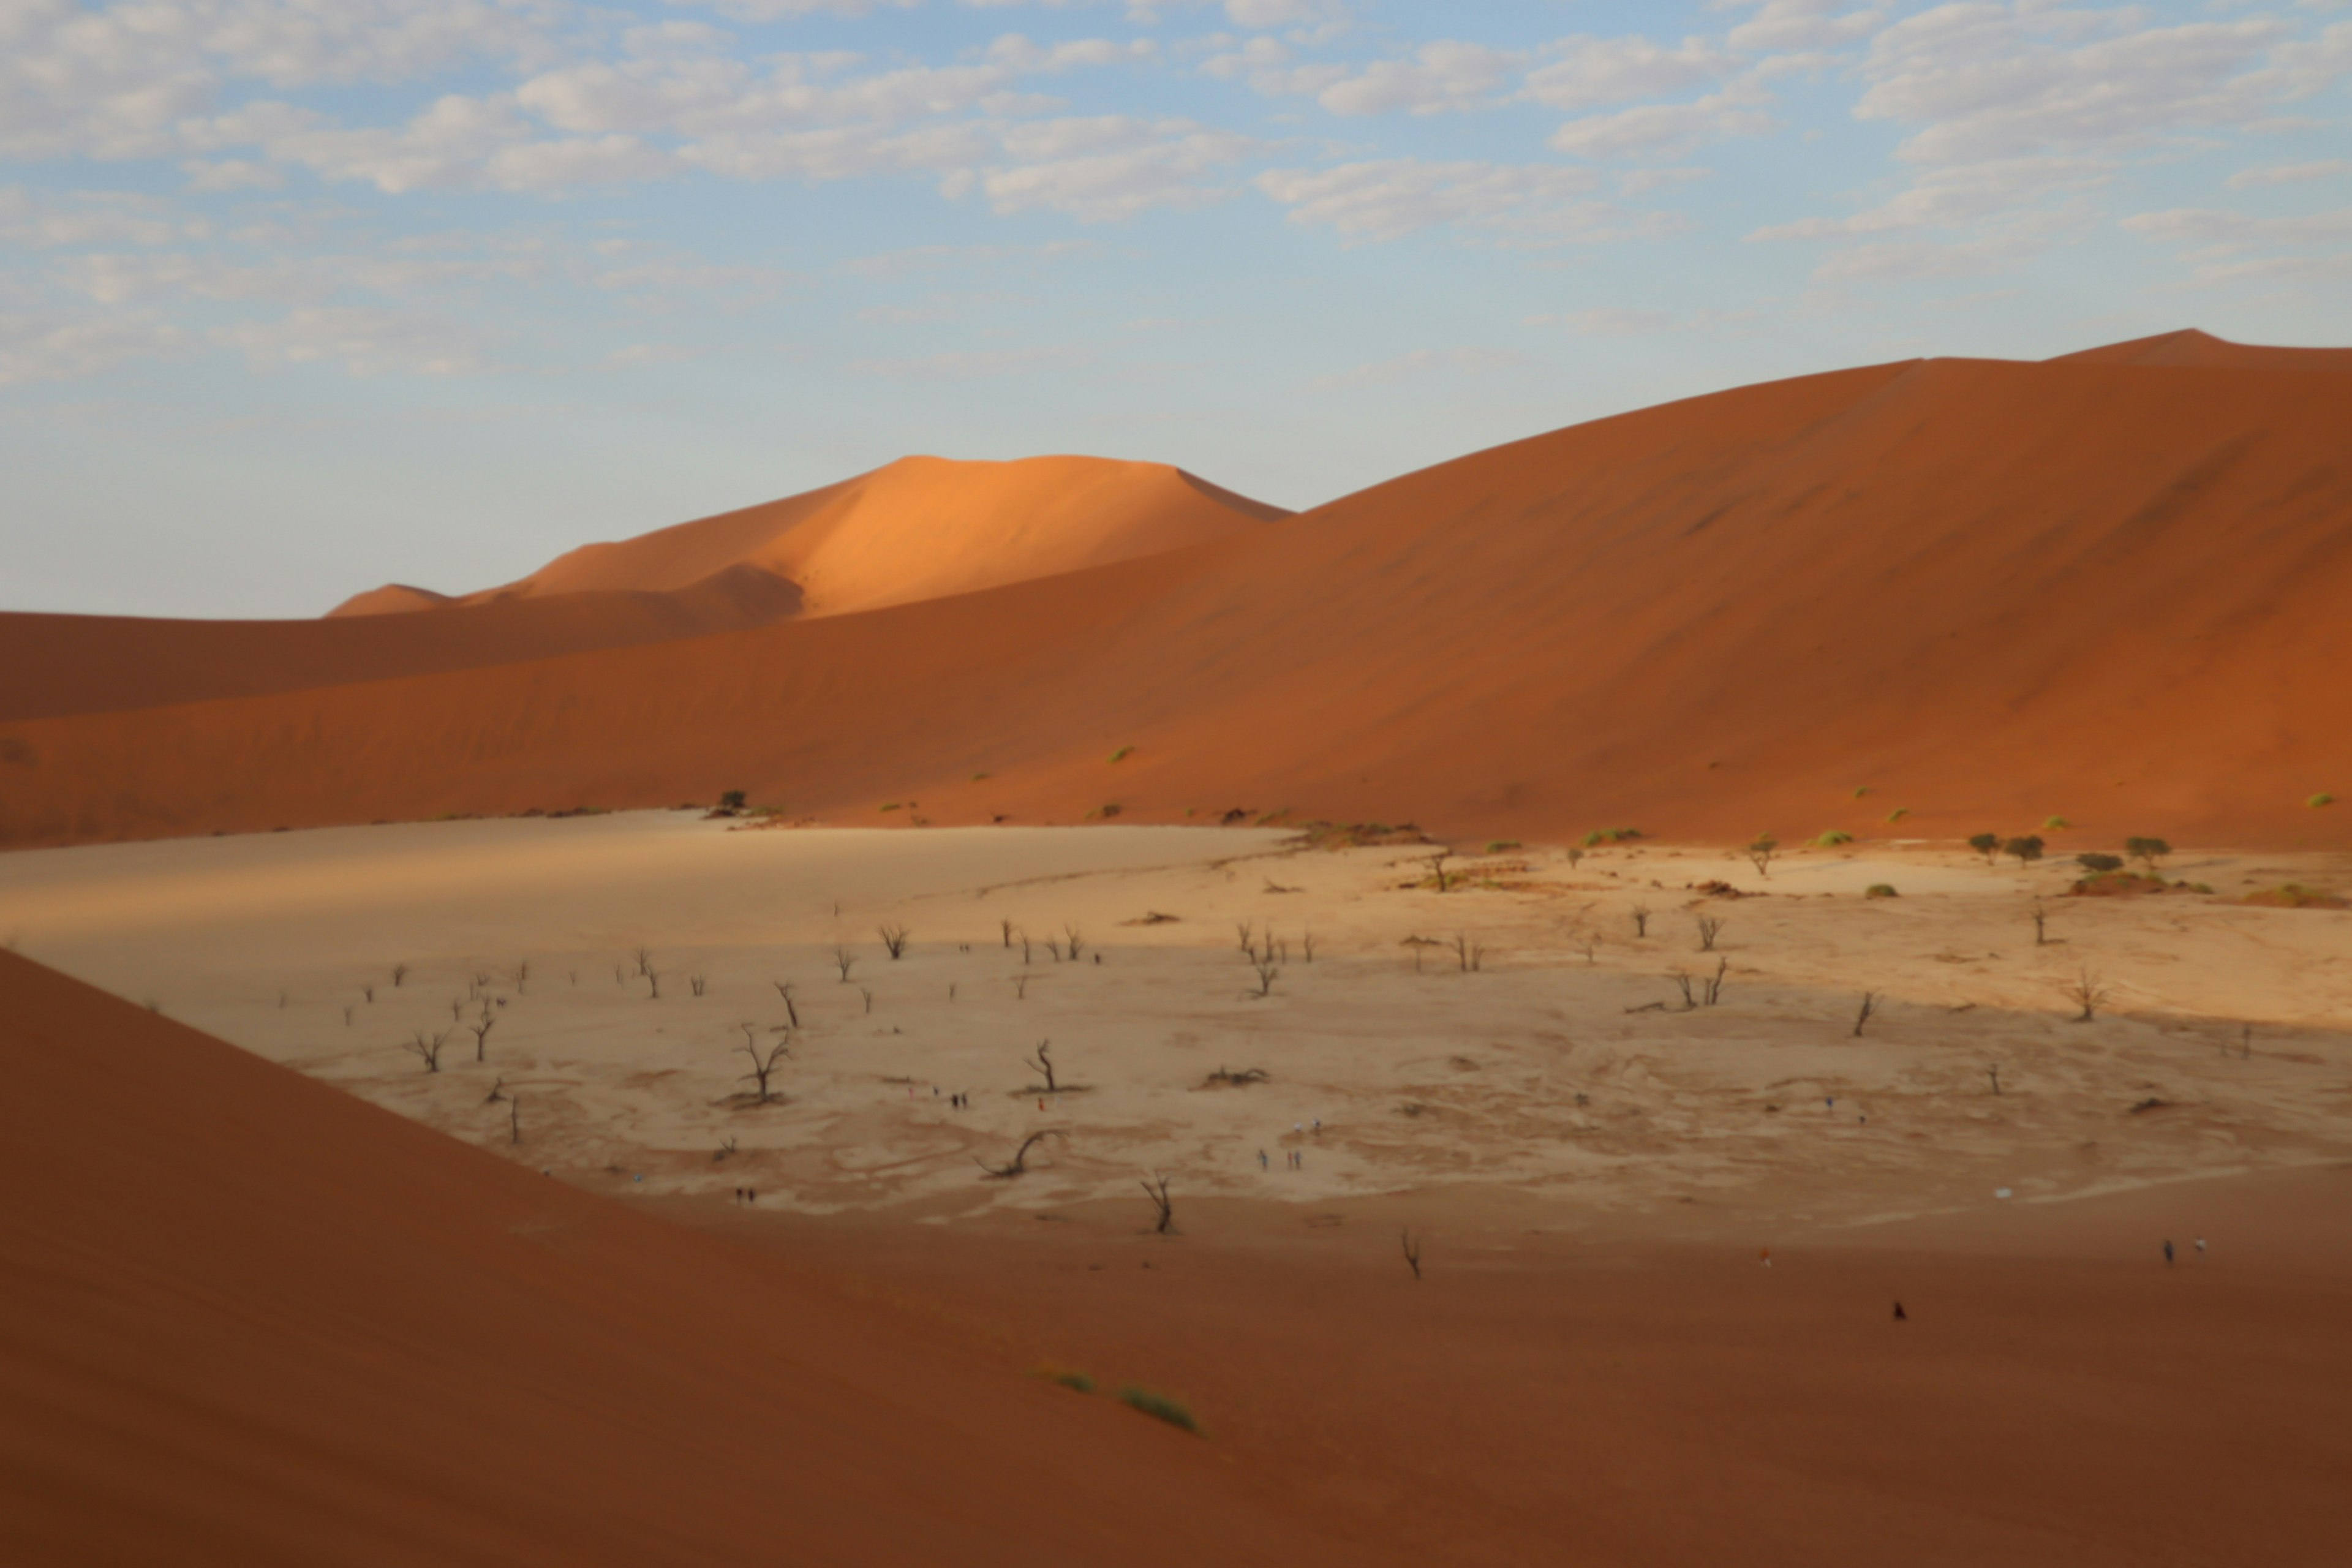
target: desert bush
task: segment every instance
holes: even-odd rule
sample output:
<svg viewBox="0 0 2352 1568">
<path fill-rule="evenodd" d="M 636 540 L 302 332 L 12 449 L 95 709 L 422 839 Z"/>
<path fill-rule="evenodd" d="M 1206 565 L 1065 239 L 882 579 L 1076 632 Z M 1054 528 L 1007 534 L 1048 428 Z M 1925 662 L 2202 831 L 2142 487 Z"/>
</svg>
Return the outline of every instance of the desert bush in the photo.
<svg viewBox="0 0 2352 1568">
<path fill-rule="evenodd" d="M 2001 841 L 1998 835 L 1990 833 L 1979 833 L 1966 840 L 1969 847 L 1985 857 L 1989 865 L 1993 864 L 2000 847 Z"/>
<path fill-rule="evenodd" d="M 2153 876 L 2159 860 L 2172 852 L 2170 845 L 2160 837 L 2137 836 L 2126 838 L 2125 852 L 2127 858 L 2142 860 Z"/>
<path fill-rule="evenodd" d="M 1130 1384 L 1119 1390 L 1117 1397 L 1132 1408 L 1191 1433 L 1197 1434 L 1199 1429 L 1196 1420 L 1186 1406 L 1174 1399 Z"/>
<path fill-rule="evenodd" d="M 2001 845 L 2001 852 L 2016 858 L 2021 866 L 2042 858 L 2044 843 L 2038 836 L 2025 836 L 2008 839 Z"/>
<path fill-rule="evenodd" d="M 890 960 L 897 961 L 901 958 L 910 933 L 909 929 L 901 924 L 885 924 L 878 928 L 877 933 L 885 947 Z"/>
<path fill-rule="evenodd" d="M 1492 854 L 1519 849 L 1523 847 L 1519 840 L 1489 840 L 1486 847 L 1486 853 Z"/>
<path fill-rule="evenodd" d="M 2062 830 L 2071 827 L 2070 821 L 2062 816 L 2053 815 L 2045 818 L 2041 826 L 2045 830 Z"/>
<path fill-rule="evenodd" d="M 2075 857 L 2077 864 L 2093 876 L 2101 875 L 2121 869 L 2125 863 L 2122 858 L 2108 854 L 2094 852 L 2080 854 Z"/>
<path fill-rule="evenodd" d="M 1865 899 L 1892 899 L 1899 896 L 1895 887 L 1891 884 L 1881 883 L 1870 885 L 1865 891 Z"/>
<path fill-rule="evenodd" d="M 1908 815 L 1907 808 L 1897 807 L 1889 813 L 1885 820 L 1890 824 L 1897 823 Z"/>
<path fill-rule="evenodd" d="M 2335 798 L 2331 794 L 2323 791 L 2315 794 L 2306 800 L 2307 806 L 2314 808 L 2324 807 L 2334 803 Z"/>
<path fill-rule="evenodd" d="M 719 804 L 721 809 L 730 811 L 740 811 L 745 807 L 748 798 L 747 792 L 740 789 L 724 791 L 719 797 Z"/>
<path fill-rule="evenodd" d="M 1081 1371 L 1049 1366 L 1039 1370 L 1038 1375 L 1050 1382 L 1082 1394 L 1091 1394 L 1097 1387 L 1094 1378 Z"/>
<path fill-rule="evenodd" d="M 1777 854 L 1780 845 L 1774 835 L 1767 831 L 1759 835 L 1747 847 L 1745 853 L 1761 877 L 1769 877 L 1769 866 Z"/>
<path fill-rule="evenodd" d="M 2297 883 L 2287 883 L 2277 888 L 2247 895 L 2243 901 L 2248 904 L 2296 909 L 2343 909 L 2347 907 L 2347 900 L 2341 897 Z"/>
<path fill-rule="evenodd" d="M 1110 763 L 1120 763 L 1134 753 L 1135 748 L 1131 745 L 1121 745 L 1108 759 Z"/>
<path fill-rule="evenodd" d="M 1832 847 L 1852 843 L 1854 836 L 1841 830 L 1832 829 L 1820 834 L 1815 841 L 1818 847 Z"/>
</svg>

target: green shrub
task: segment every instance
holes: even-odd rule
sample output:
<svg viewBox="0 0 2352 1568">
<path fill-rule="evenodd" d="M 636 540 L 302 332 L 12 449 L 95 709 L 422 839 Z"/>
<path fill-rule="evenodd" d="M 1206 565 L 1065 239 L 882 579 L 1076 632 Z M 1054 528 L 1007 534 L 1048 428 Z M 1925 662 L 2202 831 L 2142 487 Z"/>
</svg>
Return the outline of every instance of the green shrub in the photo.
<svg viewBox="0 0 2352 1568">
<path fill-rule="evenodd" d="M 739 811 L 744 808 L 748 799 L 747 792 L 739 789 L 723 792 L 719 799 L 719 804 L 721 809 Z"/>
<path fill-rule="evenodd" d="M 2017 858 L 2021 866 L 2042 858 L 2044 843 L 2038 836 L 2025 836 L 2008 839 L 2001 845 L 2001 852 Z"/>
<path fill-rule="evenodd" d="M 1486 844 L 1486 853 L 1493 854 L 1519 849 L 1522 846 L 1519 840 L 1492 840 Z"/>
<path fill-rule="evenodd" d="M 2173 852 L 2169 844 L 2160 837 L 2134 837 L 2126 838 L 2124 848 L 2127 858 L 2144 861 L 2153 876 L 2158 861 Z"/>
<path fill-rule="evenodd" d="M 1859 799 L 1863 798 L 1872 792 L 1867 786 L 1857 786 L 1853 792 L 1853 798 Z"/>
<path fill-rule="evenodd" d="M 1890 824 L 1898 822 L 1908 815 L 1907 808 L 1897 807 L 1888 814 L 1885 820 Z"/>
<path fill-rule="evenodd" d="M 2332 804 L 2335 798 L 2331 794 L 2323 791 L 2311 795 L 2306 802 L 2307 805 L 2314 808 L 2323 807 Z"/>
<path fill-rule="evenodd" d="M 1130 745 L 1118 747 L 1108 758 L 1108 762 L 1115 764 L 1133 754 L 1135 748 Z"/>
<path fill-rule="evenodd" d="M 2044 830 L 2062 830 L 2071 826 L 2071 823 L 2063 816 L 2054 815 L 2045 818 L 2042 826 Z"/>
<path fill-rule="evenodd" d="M 1999 836 L 1991 833 L 1980 833 L 1971 837 L 1967 842 L 1969 847 L 1985 857 L 1989 865 L 1993 863 L 2001 843 Z"/>
<path fill-rule="evenodd" d="M 1082 1394 L 1092 1394 L 1096 1387 L 1095 1381 L 1087 1373 L 1068 1370 L 1055 1370 L 1045 1373 L 1049 1381 Z"/>
<path fill-rule="evenodd" d="M 1890 884 L 1872 884 L 1865 891 L 1865 897 L 1869 899 L 1892 899 L 1899 896 L 1895 889 Z"/>
<path fill-rule="evenodd" d="M 1182 1404 L 1166 1396 L 1150 1392 L 1132 1384 L 1118 1390 L 1118 1397 L 1131 1407 L 1189 1432 L 1197 1434 L 1199 1429 L 1195 1418 Z"/>
<path fill-rule="evenodd" d="M 1826 847 L 1836 847 L 1853 842 L 1853 836 L 1840 830 L 1832 829 L 1821 834 L 1815 841 L 1817 846 Z"/>
<path fill-rule="evenodd" d="M 987 772 L 976 772 L 971 775 L 971 782 L 982 782 L 992 778 L 992 774 Z"/>
<path fill-rule="evenodd" d="M 2104 853 L 2085 853 L 2075 856 L 2077 863 L 2087 872 L 2093 875 L 2101 875 L 2121 869 L 2125 863 L 2122 858 Z"/>
<path fill-rule="evenodd" d="M 1099 816 L 1105 818 L 1116 817 L 1121 815 L 1122 807 L 1119 803 L 1107 803 L 1099 808 Z"/>
</svg>

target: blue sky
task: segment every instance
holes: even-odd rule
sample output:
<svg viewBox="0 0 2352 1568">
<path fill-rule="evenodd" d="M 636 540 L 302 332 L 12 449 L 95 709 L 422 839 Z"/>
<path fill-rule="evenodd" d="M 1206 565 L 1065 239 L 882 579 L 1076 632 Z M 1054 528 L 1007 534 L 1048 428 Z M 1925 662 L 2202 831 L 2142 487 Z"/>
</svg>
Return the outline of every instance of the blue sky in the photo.
<svg viewBox="0 0 2352 1568">
<path fill-rule="evenodd" d="M 2034 357 L 2189 324 L 2249 342 L 2352 342 L 2352 0 L 2152 5 L 1736 0 L 1686 5 L 1540 0 L 1414 5 L 1370 0 L 165 0 L 0 2 L 0 608 L 299 616 L 385 579 L 463 590 L 514 576 L 563 549 L 829 482 L 913 450 L 978 458 L 1073 451 L 1171 461 L 1266 500 L 1304 507 L 1426 463 L 1602 414 L 1755 380 L 1925 353 Z"/>
</svg>

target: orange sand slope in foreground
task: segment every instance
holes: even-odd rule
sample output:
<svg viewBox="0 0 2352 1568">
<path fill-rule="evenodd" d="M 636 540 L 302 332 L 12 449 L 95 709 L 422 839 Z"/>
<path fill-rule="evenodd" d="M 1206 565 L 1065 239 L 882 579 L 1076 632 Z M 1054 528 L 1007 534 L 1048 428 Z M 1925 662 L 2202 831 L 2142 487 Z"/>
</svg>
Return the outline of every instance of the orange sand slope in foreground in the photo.
<svg viewBox="0 0 2352 1568">
<path fill-rule="evenodd" d="M 756 573 L 793 584 L 806 615 L 838 614 L 955 594 L 1120 561 L 1220 538 L 1286 515 L 1165 465 L 1062 456 L 1006 462 L 962 462 L 915 456 L 824 489 L 676 526 L 616 543 L 596 543 L 569 552 L 515 584 L 466 596 L 464 603 L 603 591 L 684 591 L 727 574 Z M 336 616 L 428 608 L 433 595 L 394 584 L 345 603 Z"/>
<path fill-rule="evenodd" d="M 0 842 L 21 844 L 562 806 L 672 804 L 740 786 L 759 801 L 852 823 L 1069 819 L 1110 805 L 1146 822 L 1236 806 L 1529 839 L 1622 825 L 1691 840 L 1855 832 L 1928 836 L 2032 829 L 2057 814 L 2106 844 L 2134 832 L 2250 847 L 2340 843 L 2343 811 L 2306 807 L 2315 792 L 2352 795 L 2352 468 L 2342 462 L 2352 378 L 2285 370 L 1945 360 L 1875 366 L 1739 389 L 1570 428 L 1412 474 L 1271 526 L 1147 558 L 921 604 L 625 650 L 141 713 L 10 724 L 1 730 Z"/>
<path fill-rule="evenodd" d="M 665 1225 L 508 1164 L 10 955 L 0 952 L 0 1044 L 9 1084 L 0 1124 L 22 1179 L 0 1223 L 0 1555 L 11 1563 L 1314 1563 L 1367 1560 L 1285 1521 L 1202 1443 L 1104 1399 L 1088 1400 L 950 1350 L 798 1264 Z"/>
</svg>

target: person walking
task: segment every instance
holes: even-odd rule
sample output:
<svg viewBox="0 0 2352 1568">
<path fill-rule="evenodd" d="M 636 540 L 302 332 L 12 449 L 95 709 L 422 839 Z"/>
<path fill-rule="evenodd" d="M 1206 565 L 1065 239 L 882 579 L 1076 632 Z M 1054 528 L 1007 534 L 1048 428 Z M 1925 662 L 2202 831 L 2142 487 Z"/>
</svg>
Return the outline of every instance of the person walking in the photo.
<svg viewBox="0 0 2352 1568">
<path fill-rule="evenodd" d="M 2200 1258 L 2207 1253 L 2207 1244 L 2205 1238 L 2200 1236 L 2193 1240 L 2193 1246 L 2196 1252 Z"/>
<path fill-rule="evenodd" d="M 2175 1259 L 2175 1248 L 2173 1241 L 2168 1238 L 2163 1243 L 2163 1252 L 2168 1267 L 2173 1266 Z"/>
</svg>

